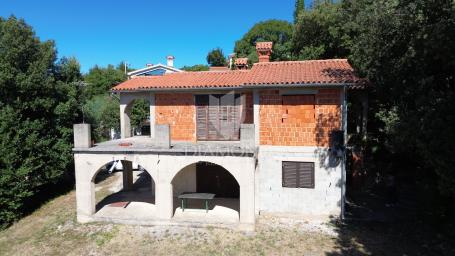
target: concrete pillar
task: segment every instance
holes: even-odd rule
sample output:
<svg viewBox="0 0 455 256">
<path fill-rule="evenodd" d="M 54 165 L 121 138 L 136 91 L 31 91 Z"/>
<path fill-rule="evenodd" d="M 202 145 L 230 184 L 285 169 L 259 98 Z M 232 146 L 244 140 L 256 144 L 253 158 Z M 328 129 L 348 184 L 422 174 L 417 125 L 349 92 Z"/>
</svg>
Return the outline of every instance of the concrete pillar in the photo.
<svg viewBox="0 0 455 256">
<path fill-rule="evenodd" d="M 155 135 L 155 126 L 156 122 L 155 109 L 155 94 L 153 93 L 151 93 L 149 99 L 149 108 L 150 114 L 149 112 L 150 120 L 150 135 L 153 139 Z"/>
<path fill-rule="evenodd" d="M 127 104 L 122 104 L 121 102 L 120 107 L 120 121 L 121 137 L 122 139 L 131 137 L 131 130 L 130 115 L 131 107 Z"/>
<path fill-rule="evenodd" d="M 254 225 L 255 223 L 255 202 L 254 179 L 254 174 L 253 176 L 253 180 L 247 180 L 249 184 L 244 184 L 240 185 L 240 223 L 243 224 L 250 225 Z"/>
<path fill-rule="evenodd" d="M 162 180 L 158 180 L 158 182 L 156 182 L 156 193 L 155 202 L 157 210 L 157 214 L 158 218 L 166 220 L 170 220 L 172 218 L 173 214 L 173 188 L 171 183 Z"/>
<path fill-rule="evenodd" d="M 77 213 L 77 220 L 82 223 L 87 222 L 91 220 L 91 215 L 95 213 L 95 185 L 90 174 L 92 173 L 90 170 L 90 165 L 85 161 L 78 160 L 78 156 L 79 155 L 75 154 L 75 171 L 76 191 Z"/>
<path fill-rule="evenodd" d="M 240 131 L 240 138 L 241 146 L 245 148 L 253 148 L 255 145 L 255 125 L 253 124 L 241 124 Z"/>
<path fill-rule="evenodd" d="M 155 125 L 155 138 L 154 142 L 156 146 L 164 148 L 170 148 L 170 129 L 169 125 L 165 124 L 163 125 Z"/>
<path fill-rule="evenodd" d="M 123 161 L 122 159 L 123 173 L 123 190 L 127 191 L 132 189 L 133 183 L 133 171 L 132 162 L 130 161 Z"/>
<path fill-rule="evenodd" d="M 73 126 L 74 140 L 74 148 L 89 148 L 92 146 L 91 137 L 91 126 L 92 125 L 83 123 L 84 124 L 74 124 Z"/>
<path fill-rule="evenodd" d="M 258 146 L 259 146 L 260 142 L 260 101 L 259 92 L 258 90 L 254 90 L 253 93 L 253 101 L 254 125 L 254 135 L 255 145 Z"/>
</svg>

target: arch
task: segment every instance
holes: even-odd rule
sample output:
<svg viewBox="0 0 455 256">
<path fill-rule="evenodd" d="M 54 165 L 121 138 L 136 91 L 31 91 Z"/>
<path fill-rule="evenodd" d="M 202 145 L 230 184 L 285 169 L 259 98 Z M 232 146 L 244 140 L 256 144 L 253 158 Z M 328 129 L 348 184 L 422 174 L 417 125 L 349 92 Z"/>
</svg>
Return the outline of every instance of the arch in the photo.
<svg viewBox="0 0 455 256">
<path fill-rule="evenodd" d="M 240 196 L 242 188 L 238 179 L 225 166 L 205 160 L 193 161 L 189 164 L 184 165 L 181 169 L 175 172 L 170 180 L 172 201 L 171 200 L 172 214 L 172 218 L 178 221 L 200 221 L 200 217 L 204 217 L 205 222 L 224 223 L 239 223 L 241 210 L 240 207 Z M 205 202 L 203 207 L 204 201 L 191 199 L 178 199 L 178 196 L 185 192 L 206 193 L 211 193 L 216 194 L 214 198 Z M 192 210 L 188 212 L 183 210 L 183 206 Z"/>
<path fill-rule="evenodd" d="M 145 92 L 130 92 L 126 93 L 120 93 L 120 118 L 121 138 L 127 138 L 132 136 L 131 131 L 131 109 L 133 104 L 135 100 L 142 99 L 148 101 L 149 105 L 150 129 L 150 136 L 153 137 L 155 121 L 155 96 L 153 93 Z"/>
<path fill-rule="evenodd" d="M 93 182 L 94 182 L 96 177 L 98 174 L 103 168 L 105 166 L 113 162 L 118 161 L 130 161 L 136 163 L 137 163 L 137 165 L 142 167 L 144 171 L 148 173 L 153 181 L 156 182 L 155 175 L 150 169 L 145 167 L 147 166 L 141 164 L 140 162 L 133 161 L 125 159 L 125 160 L 118 159 L 114 157 L 111 161 L 107 161 L 103 164 L 100 166 L 98 163 L 99 168 L 95 169 L 94 170 L 90 175 L 90 181 Z"/>
<path fill-rule="evenodd" d="M 90 182 L 94 199 L 94 210 L 92 207 L 92 213 L 94 217 L 107 218 L 148 218 L 153 217 L 155 210 L 155 196 L 156 184 L 149 172 L 141 166 L 135 164 L 131 161 L 123 160 L 117 163 L 117 168 L 115 168 L 115 162 L 109 163 L 104 167 L 99 168 L 95 173 Z M 103 169 L 102 176 L 100 174 Z"/>
<path fill-rule="evenodd" d="M 232 175 L 240 186 L 241 186 L 243 182 L 242 181 L 239 172 L 233 168 L 228 164 L 224 161 L 222 157 L 210 157 L 207 159 L 204 157 L 195 157 L 199 159 L 199 160 L 187 157 L 184 161 L 180 161 L 176 163 L 174 161 L 173 167 L 169 173 L 169 181 L 172 182 L 176 175 L 185 168 L 191 165 L 196 164 L 202 162 L 206 162 L 214 164 L 222 167 Z"/>
<path fill-rule="evenodd" d="M 174 180 L 179 173 L 180 173 L 186 168 L 192 165 L 194 165 L 200 163 L 209 163 L 214 164 L 221 167 L 227 171 L 227 172 L 233 176 L 239 186 L 240 186 L 240 182 L 239 182 L 238 178 L 236 178 L 234 174 L 225 167 L 219 164 L 215 163 L 212 161 L 205 161 L 201 160 L 201 161 L 194 162 L 186 165 L 183 167 L 178 171 L 174 174 L 171 180 L 171 183 L 175 181 Z"/>
</svg>

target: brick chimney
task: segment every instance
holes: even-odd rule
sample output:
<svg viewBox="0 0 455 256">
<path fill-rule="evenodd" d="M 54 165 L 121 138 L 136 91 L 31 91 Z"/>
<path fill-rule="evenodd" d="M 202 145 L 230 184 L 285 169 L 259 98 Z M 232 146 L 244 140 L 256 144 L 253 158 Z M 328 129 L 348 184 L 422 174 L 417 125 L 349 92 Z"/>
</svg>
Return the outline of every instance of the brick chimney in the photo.
<svg viewBox="0 0 455 256">
<path fill-rule="evenodd" d="M 167 59 L 167 66 L 172 67 L 173 67 L 174 63 L 173 64 L 175 57 L 171 55 L 170 55 L 166 57 Z"/>
<path fill-rule="evenodd" d="M 245 69 L 247 69 L 248 65 L 248 58 L 237 58 L 234 63 L 235 63 L 236 68 L 240 70 Z"/>
<path fill-rule="evenodd" d="M 256 50 L 259 58 L 259 62 L 269 62 L 272 51 L 273 42 L 257 42 L 256 45 Z"/>
</svg>

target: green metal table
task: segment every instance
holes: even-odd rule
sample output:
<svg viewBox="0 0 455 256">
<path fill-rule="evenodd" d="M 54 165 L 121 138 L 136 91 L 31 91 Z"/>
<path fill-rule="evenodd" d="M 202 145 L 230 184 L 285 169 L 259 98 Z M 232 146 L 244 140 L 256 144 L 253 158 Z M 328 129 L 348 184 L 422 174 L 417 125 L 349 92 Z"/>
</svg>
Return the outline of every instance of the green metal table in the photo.
<svg viewBox="0 0 455 256">
<path fill-rule="evenodd" d="M 185 207 L 186 204 L 187 206 L 187 200 L 190 199 L 197 199 L 204 200 L 205 202 L 205 208 L 207 213 L 208 211 L 208 200 L 212 200 L 215 196 L 215 194 L 209 193 L 200 193 L 184 192 L 177 197 L 180 199 L 181 199 L 182 213 L 184 211 Z"/>
</svg>

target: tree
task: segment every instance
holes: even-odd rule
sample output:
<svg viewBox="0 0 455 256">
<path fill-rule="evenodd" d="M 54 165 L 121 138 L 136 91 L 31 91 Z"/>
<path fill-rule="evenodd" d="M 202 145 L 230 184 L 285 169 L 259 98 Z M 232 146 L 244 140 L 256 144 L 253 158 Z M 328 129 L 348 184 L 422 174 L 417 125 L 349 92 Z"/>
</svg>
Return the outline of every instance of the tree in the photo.
<svg viewBox="0 0 455 256">
<path fill-rule="evenodd" d="M 296 0 L 295 3 L 295 8 L 293 18 L 294 16 L 294 24 L 297 23 L 298 18 L 301 12 L 303 12 L 305 9 L 305 4 L 304 0 Z"/>
<path fill-rule="evenodd" d="M 116 98 L 105 93 L 105 94 L 96 95 L 86 101 L 83 108 L 84 109 L 85 121 L 92 125 L 92 131 L 93 139 L 98 142 L 104 141 L 110 139 L 110 133 L 111 129 L 118 131 L 120 128 L 119 118 L 120 120 L 119 111 L 119 100 Z"/>
<path fill-rule="evenodd" d="M 296 22 L 292 40 L 292 51 L 294 56 L 299 60 L 314 59 L 345 58 L 349 55 L 349 48 L 348 44 L 350 38 L 346 32 L 344 24 L 349 23 L 342 11 L 340 3 L 323 2 L 323 3 L 315 5 L 313 9 L 300 12 Z"/>
<path fill-rule="evenodd" d="M 418 168 L 412 168 L 410 171 L 417 175 L 419 170 L 425 170 L 426 176 L 424 183 L 428 184 L 432 173 L 436 174 L 439 189 L 442 194 L 455 197 L 455 176 L 454 167 L 455 139 L 455 77 L 455 14 L 453 1 L 444 0 L 388 1 L 371 1 L 359 0 L 343 2 L 343 8 L 353 22 L 349 26 L 349 31 L 353 32 L 351 61 L 356 69 L 374 83 L 377 94 L 378 107 L 376 116 L 382 124 L 379 131 L 386 135 L 383 145 L 392 153 L 406 155 L 410 159 L 415 159 Z"/>
<path fill-rule="evenodd" d="M 143 99 L 138 99 L 133 102 L 133 103 L 131 111 L 131 122 L 132 128 L 139 130 L 146 119 L 147 120 L 150 116 L 150 112 L 149 103 L 147 100 Z"/>
<path fill-rule="evenodd" d="M 72 166 L 72 125 L 80 116 L 77 99 L 80 75 L 77 60 L 65 58 L 56 63 L 56 51 L 53 41 L 41 42 L 36 36 L 32 28 L 23 21 L 13 16 L 7 19 L 0 18 L 0 149 L 0 227 L 4 227 L 21 216 L 27 209 L 26 201 L 31 199 L 38 191 L 59 181 Z"/>
<path fill-rule="evenodd" d="M 206 59 L 207 59 L 208 64 L 213 67 L 218 67 L 227 65 L 226 64 L 226 57 L 225 57 L 223 52 L 222 49 L 218 48 L 211 50 L 208 54 Z"/>
<path fill-rule="evenodd" d="M 276 61 L 285 60 L 289 60 L 292 58 L 291 53 L 291 40 L 293 27 L 289 22 L 277 20 L 267 20 L 269 21 L 260 22 L 256 24 L 239 40 L 235 44 L 234 53 L 235 51 L 237 57 L 248 57 L 249 61 L 252 63 L 258 62 L 258 57 L 256 51 L 256 42 L 271 41 L 274 43 L 271 59 Z"/>
<path fill-rule="evenodd" d="M 116 69 L 113 65 L 109 65 L 105 68 L 100 67 L 96 65 L 90 69 L 88 74 L 84 78 L 86 84 L 85 94 L 87 99 L 89 99 L 96 95 L 105 94 L 114 86 L 126 80 L 127 78 L 126 73 L 125 75 L 122 65 L 125 65 L 121 63 Z"/>
<path fill-rule="evenodd" d="M 182 70 L 187 71 L 207 71 L 209 70 L 209 66 L 201 64 L 196 64 L 198 65 L 189 66 L 185 66 L 181 68 Z"/>
</svg>

